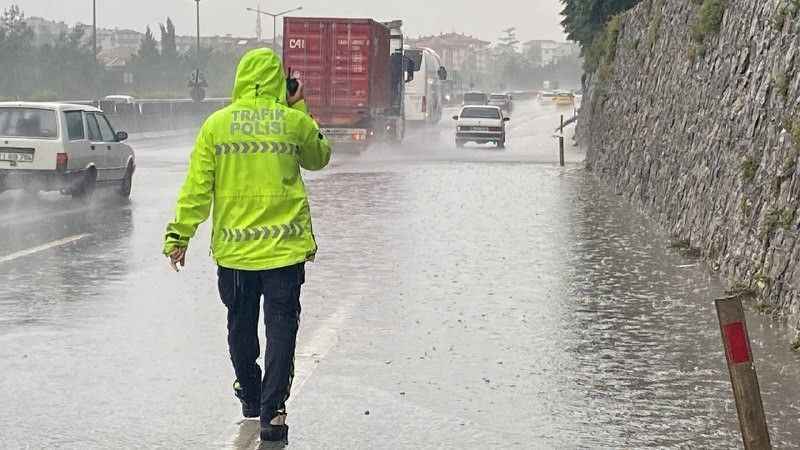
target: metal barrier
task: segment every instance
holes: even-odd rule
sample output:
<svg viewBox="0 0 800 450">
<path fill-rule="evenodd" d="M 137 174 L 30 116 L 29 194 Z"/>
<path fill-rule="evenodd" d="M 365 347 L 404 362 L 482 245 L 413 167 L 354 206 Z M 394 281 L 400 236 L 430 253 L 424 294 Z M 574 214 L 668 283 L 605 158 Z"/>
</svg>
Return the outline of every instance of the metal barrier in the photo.
<svg viewBox="0 0 800 450">
<path fill-rule="evenodd" d="M 140 100 L 128 103 L 109 101 L 103 101 L 95 102 L 95 105 L 105 112 L 117 128 L 133 133 L 151 132 L 195 128 L 201 126 L 204 120 L 215 111 L 224 107 L 230 103 L 230 99 L 224 98 L 208 99 L 202 102 L 195 102 L 189 99 L 161 100 Z"/>
</svg>

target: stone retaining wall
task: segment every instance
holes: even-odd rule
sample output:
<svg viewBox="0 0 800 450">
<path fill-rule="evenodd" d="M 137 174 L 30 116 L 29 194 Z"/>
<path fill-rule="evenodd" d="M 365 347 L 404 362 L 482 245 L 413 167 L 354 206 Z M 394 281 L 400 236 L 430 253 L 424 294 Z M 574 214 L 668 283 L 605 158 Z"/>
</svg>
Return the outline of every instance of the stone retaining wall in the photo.
<svg viewBox="0 0 800 450">
<path fill-rule="evenodd" d="M 622 16 L 615 61 L 588 78 L 578 135 L 587 152 L 587 164 L 597 175 L 641 207 L 695 253 L 704 255 L 738 291 L 756 294 L 759 309 L 787 318 L 792 327 L 800 326 L 800 260 L 798 199 L 800 192 L 798 157 L 800 150 L 800 13 L 791 10 L 792 0 L 727 0 L 721 30 L 706 36 L 702 43 L 692 37 L 692 29 L 701 8 L 691 0 L 646 0 Z"/>
</svg>

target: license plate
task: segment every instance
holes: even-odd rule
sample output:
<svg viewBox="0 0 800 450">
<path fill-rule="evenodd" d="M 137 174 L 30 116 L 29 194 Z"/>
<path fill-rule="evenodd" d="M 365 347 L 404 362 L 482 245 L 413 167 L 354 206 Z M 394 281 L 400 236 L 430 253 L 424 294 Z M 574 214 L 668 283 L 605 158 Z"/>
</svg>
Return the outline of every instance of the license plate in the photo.
<svg viewBox="0 0 800 450">
<path fill-rule="evenodd" d="M 21 162 L 34 162 L 34 155 L 31 153 L 7 152 L 0 151 L 0 161 Z"/>
</svg>

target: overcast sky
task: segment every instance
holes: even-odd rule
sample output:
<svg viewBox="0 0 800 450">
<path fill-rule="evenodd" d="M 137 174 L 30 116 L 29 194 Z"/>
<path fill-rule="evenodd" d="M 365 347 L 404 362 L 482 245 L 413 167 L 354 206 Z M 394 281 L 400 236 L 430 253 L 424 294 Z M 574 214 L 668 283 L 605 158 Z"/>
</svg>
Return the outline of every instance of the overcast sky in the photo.
<svg viewBox="0 0 800 450">
<path fill-rule="evenodd" d="M 457 31 L 494 41 L 505 27 L 516 26 L 520 40 L 542 39 L 565 40 L 559 25 L 560 0 L 507 0 L 503 1 L 453 0 L 282 0 L 275 1 L 261 0 L 262 9 L 278 12 L 300 5 L 306 8 L 297 15 L 347 17 L 367 17 L 379 19 L 403 19 L 406 24 L 406 33 L 413 37 L 422 34 Z M 154 29 L 169 16 L 173 19 L 179 34 L 194 34 L 194 0 L 98 0 L 98 25 L 107 28 L 121 27 L 143 31 L 148 24 Z M 255 16 L 244 9 L 257 6 L 258 0 L 201 0 L 201 31 L 202 35 L 217 34 L 232 34 L 238 36 L 255 36 Z M 0 0 L 0 10 L 13 3 L 18 4 L 28 16 L 39 16 L 64 21 L 71 24 L 77 22 L 91 23 L 91 0 Z M 272 20 L 268 17 L 264 24 L 264 37 L 272 36 Z"/>
</svg>

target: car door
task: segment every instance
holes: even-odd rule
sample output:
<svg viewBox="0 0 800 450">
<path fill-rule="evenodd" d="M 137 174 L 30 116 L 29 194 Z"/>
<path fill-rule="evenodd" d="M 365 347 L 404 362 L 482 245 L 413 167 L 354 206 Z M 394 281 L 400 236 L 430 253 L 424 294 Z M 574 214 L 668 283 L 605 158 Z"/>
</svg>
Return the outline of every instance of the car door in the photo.
<svg viewBox="0 0 800 450">
<path fill-rule="evenodd" d="M 88 138 L 83 112 L 79 110 L 70 111 L 64 111 L 64 117 L 66 133 L 64 144 L 68 157 L 68 170 L 81 170 L 86 168 L 93 159 L 93 153 L 90 149 L 90 142 Z"/>
<path fill-rule="evenodd" d="M 87 133 L 89 141 L 89 155 L 91 160 L 94 164 L 97 172 L 97 181 L 101 182 L 112 180 L 112 175 L 109 170 L 107 161 L 108 157 L 107 155 L 111 149 L 109 144 L 104 141 L 99 123 L 94 113 L 88 111 L 84 113 L 87 127 Z"/>
<path fill-rule="evenodd" d="M 124 177 L 127 161 L 124 161 L 123 148 L 123 144 L 117 141 L 116 134 L 104 114 L 100 113 L 94 113 L 100 128 L 101 135 L 103 139 L 103 143 L 106 154 L 106 167 L 108 171 L 108 179 L 113 180 L 120 180 Z"/>
</svg>

